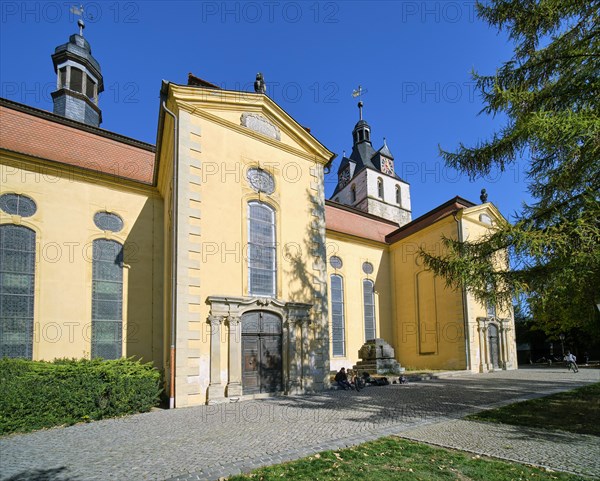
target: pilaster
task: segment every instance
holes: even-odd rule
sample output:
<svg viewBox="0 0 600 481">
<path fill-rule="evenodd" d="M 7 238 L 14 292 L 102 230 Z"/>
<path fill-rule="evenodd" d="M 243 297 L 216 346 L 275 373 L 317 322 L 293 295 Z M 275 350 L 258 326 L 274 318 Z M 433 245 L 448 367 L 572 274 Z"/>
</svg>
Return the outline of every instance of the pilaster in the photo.
<svg viewBox="0 0 600 481">
<path fill-rule="evenodd" d="M 227 398 L 239 398 L 242 394 L 242 355 L 241 332 L 241 317 L 231 315 L 227 317 L 227 322 L 229 329 L 229 364 L 228 368 L 229 378 L 227 386 Z"/>
<path fill-rule="evenodd" d="M 225 401 L 224 400 L 224 390 L 220 380 L 221 364 L 220 331 L 223 320 L 222 316 L 209 315 L 208 320 L 211 329 L 210 336 L 210 350 L 211 354 L 210 361 L 210 383 L 208 387 L 208 404 L 213 404 Z"/>
</svg>

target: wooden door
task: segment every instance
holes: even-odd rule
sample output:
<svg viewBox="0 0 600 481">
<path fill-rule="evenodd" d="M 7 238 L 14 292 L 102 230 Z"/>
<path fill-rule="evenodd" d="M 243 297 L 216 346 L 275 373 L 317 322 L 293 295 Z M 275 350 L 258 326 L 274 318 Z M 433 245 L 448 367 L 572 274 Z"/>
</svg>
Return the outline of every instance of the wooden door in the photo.
<svg viewBox="0 0 600 481">
<path fill-rule="evenodd" d="M 253 311 L 242 315 L 242 385 L 244 394 L 252 394 L 282 391 L 282 323 L 280 317 L 272 313 L 261 311 Z"/>
<path fill-rule="evenodd" d="M 498 329 L 493 323 L 488 326 L 488 337 L 489 343 L 490 361 L 493 367 L 496 369 L 500 367 L 500 359 Z"/>
</svg>

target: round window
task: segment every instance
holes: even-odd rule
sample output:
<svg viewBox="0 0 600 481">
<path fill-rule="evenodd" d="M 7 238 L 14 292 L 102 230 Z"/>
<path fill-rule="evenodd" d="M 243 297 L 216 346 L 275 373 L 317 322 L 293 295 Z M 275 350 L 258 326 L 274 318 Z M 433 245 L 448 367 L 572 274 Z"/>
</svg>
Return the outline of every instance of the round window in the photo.
<svg viewBox="0 0 600 481">
<path fill-rule="evenodd" d="M 24 195 L 16 194 L 5 194 L 0 196 L 0 209 L 10 215 L 18 215 L 22 217 L 28 217 L 32 216 L 36 213 L 37 209 L 36 203 L 30 198 Z"/>
<path fill-rule="evenodd" d="M 362 265 L 362 269 L 364 273 L 368 275 L 373 273 L 374 269 L 372 264 L 369 262 L 364 262 Z"/>
<path fill-rule="evenodd" d="M 332 256 L 331 258 L 330 256 L 330 265 L 335 269 L 340 269 L 343 265 L 342 259 L 340 257 L 336 256 Z"/>
<path fill-rule="evenodd" d="M 120 216 L 112 213 L 106 212 L 97 212 L 94 216 L 94 222 L 97 227 L 101 230 L 106 231 L 118 232 L 122 230 L 124 225 L 123 221 Z"/>
<path fill-rule="evenodd" d="M 247 179 L 249 183 L 254 190 L 258 192 L 263 192 L 269 195 L 275 191 L 274 179 L 269 173 L 264 170 L 257 168 L 250 168 L 247 173 Z"/>
</svg>

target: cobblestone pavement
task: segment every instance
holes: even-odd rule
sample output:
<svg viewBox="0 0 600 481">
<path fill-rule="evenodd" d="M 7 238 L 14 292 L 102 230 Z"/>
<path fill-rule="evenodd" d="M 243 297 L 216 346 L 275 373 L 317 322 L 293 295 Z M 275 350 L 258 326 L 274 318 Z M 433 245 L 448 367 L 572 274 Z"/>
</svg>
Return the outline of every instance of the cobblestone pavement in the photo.
<svg viewBox="0 0 600 481">
<path fill-rule="evenodd" d="M 515 426 L 460 420 L 451 420 L 416 428 L 399 434 L 404 438 L 489 456 L 541 466 L 561 471 L 590 476 L 600 480 L 600 438 L 593 436 Z"/>
<path fill-rule="evenodd" d="M 382 387 L 370 387 L 360 392 L 331 391 L 312 395 L 274 398 L 236 403 L 158 411 L 115 419 L 0 438 L 0 475 L 2 480 L 19 481 L 35 479 L 49 481 L 117 480 L 121 481 L 214 479 L 305 456 L 327 449 L 337 449 L 393 434 L 419 435 L 417 428 L 451 421 L 481 409 L 549 394 L 600 380 L 600 371 L 582 369 L 577 375 L 560 368 L 542 368 L 499 372 L 480 375 L 465 374 L 439 379 Z M 589 440 L 589 446 L 579 445 L 577 456 L 584 460 L 590 459 L 584 451 L 597 449 L 597 440 Z M 514 438 L 536 450 L 535 443 L 527 444 L 526 436 L 513 434 Z M 433 432 L 426 442 L 448 438 Z M 479 431 L 495 432 L 492 425 L 478 426 Z M 563 468 L 572 470 L 566 463 Z"/>
</svg>

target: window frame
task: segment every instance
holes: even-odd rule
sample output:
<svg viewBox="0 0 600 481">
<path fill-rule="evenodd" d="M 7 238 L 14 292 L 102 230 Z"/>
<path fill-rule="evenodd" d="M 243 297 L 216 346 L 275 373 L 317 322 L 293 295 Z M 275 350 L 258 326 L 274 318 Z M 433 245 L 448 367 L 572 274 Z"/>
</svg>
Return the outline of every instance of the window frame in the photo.
<svg viewBox="0 0 600 481">
<path fill-rule="evenodd" d="M 375 286 L 374 282 L 370 279 L 362 279 L 363 303 L 363 325 L 364 341 L 366 342 L 370 340 L 376 339 L 377 334 L 376 323 L 375 295 Z M 372 314 L 372 325 L 373 337 L 369 339 L 367 332 L 367 308 L 365 286 L 368 283 L 371 287 L 371 299 L 372 303 L 370 305 L 372 309 L 371 316 Z"/>
<path fill-rule="evenodd" d="M 25 332 L 21 343 L 5 343 L 4 328 L 5 323 L 9 318 L 0 318 L 0 331 L 3 333 L 0 336 L 0 357 L 33 359 L 34 343 L 34 338 L 33 334 L 34 328 L 36 296 L 36 276 L 37 264 L 36 260 L 37 248 L 36 242 L 37 238 L 37 232 L 33 229 L 27 226 L 10 223 L 0 224 L 0 239 L 4 238 L 3 233 L 8 233 L 9 229 L 25 232 L 30 236 L 27 243 L 28 250 L 22 249 L 16 252 L 28 254 L 30 258 L 26 261 L 29 271 L 21 271 L 9 270 L 10 266 L 8 263 L 3 263 L 2 277 L 5 281 L 10 279 L 12 273 L 13 280 L 18 282 L 19 278 L 26 276 L 30 277 L 27 294 L 6 292 L 5 289 L 8 285 L 4 285 L 0 284 L 0 305 L 5 301 L 13 297 L 22 298 L 26 295 L 29 299 L 29 303 L 27 307 L 27 316 L 23 316 L 19 317 L 11 316 L 14 320 L 19 319 L 25 320 Z M 8 352 L 9 346 L 21 345 L 23 349 L 23 355 L 11 355 Z M 0 241 L 0 256 L 4 256 L 4 247 Z M 15 337 L 20 338 L 23 333 L 17 332 Z"/>
<path fill-rule="evenodd" d="M 250 200 L 247 204 L 247 264 L 248 286 L 248 295 L 255 297 L 263 297 L 276 298 L 278 290 L 277 286 L 278 276 L 277 247 L 277 225 L 276 209 L 264 202 L 257 200 Z M 260 219 L 252 219 L 251 212 L 253 206 L 258 206 L 269 211 L 271 218 L 271 246 L 252 242 L 252 220 L 262 222 Z M 257 245 L 261 249 L 270 249 L 272 252 L 272 261 L 270 269 L 252 266 L 252 246 Z M 270 293 L 262 292 L 256 289 L 253 283 L 253 270 L 270 271 L 272 280 L 272 288 Z"/>
<path fill-rule="evenodd" d="M 124 304 L 125 288 L 124 261 L 124 244 L 116 240 L 103 237 L 92 240 L 92 273 L 91 306 L 91 325 L 90 356 L 92 359 L 101 357 L 104 359 L 119 359 L 123 357 L 123 347 L 125 319 Z M 97 287 L 101 284 L 111 283 L 120 285 L 120 297 L 118 299 L 120 315 L 120 319 L 109 319 L 95 318 L 102 302 L 107 302 L 107 299 L 103 299 L 96 297 L 97 291 Z M 119 267 L 120 279 L 116 280 L 100 278 L 96 278 L 96 273 L 102 270 L 97 262 L 113 262 L 102 259 L 98 259 L 96 247 L 102 244 L 118 246 L 118 250 L 114 261 Z M 113 342 L 119 356 L 115 357 L 107 357 L 98 355 L 97 352 L 99 345 L 112 344 L 108 342 L 100 342 L 95 344 L 96 328 L 100 326 L 99 322 L 105 322 L 118 323 L 114 331 L 116 335 Z"/>
<path fill-rule="evenodd" d="M 345 336 L 346 332 L 345 313 L 344 288 L 344 281 L 343 276 L 336 274 L 331 274 L 330 278 L 331 296 L 330 294 L 331 304 L 331 327 L 332 331 L 331 338 L 331 351 L 332 357 L 346 357 L 346 341 Z M 334 278 L 339 279 L 340 287 L 340 299 L 336 300 L 334 297 Z M 340 328 L 335 326 L 336 322 L 334 318 L 334 303 L 339 305 Z M 336 352 L 336 343 L 341 344 L 341 353 Z M 336 339 L 336 334 L 339 330 L 339 339 Z"/>
</svg>

